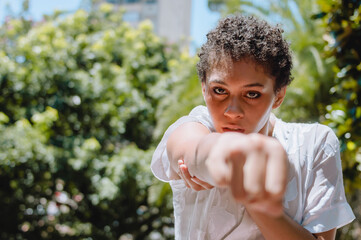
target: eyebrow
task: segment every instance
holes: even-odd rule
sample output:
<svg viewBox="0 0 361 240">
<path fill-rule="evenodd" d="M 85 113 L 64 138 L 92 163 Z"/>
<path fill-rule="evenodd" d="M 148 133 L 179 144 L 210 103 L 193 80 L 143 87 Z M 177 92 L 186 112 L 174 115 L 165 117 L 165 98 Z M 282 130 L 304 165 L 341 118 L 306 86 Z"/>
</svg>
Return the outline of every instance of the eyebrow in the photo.
<svg viewBox="0 0 361 240">
<path fill-rule="evenodd" d="M 209 82 L 212 83 L 216 83 L 224 85 L 227 85 L 227 83 L 219 79 L 210 79 Z M 264 85 L 260 83 L 250 83 L 252 84 L 248 84 L 243 87 L 264 87 Z"/>
<path fill-rule="evenodd" d="M 216 83 L 220 84 L 227 85 L 224 81 L 217 79 L 211 79 L 210 78 L 209 83 Z"/>
<path fill-rule="evenodd" d="M 248 84 L 244 86 L 246 87 L 264 87 L 264 85 L 260 83 L 251 83 L 253 84 Z"/>
</svg>

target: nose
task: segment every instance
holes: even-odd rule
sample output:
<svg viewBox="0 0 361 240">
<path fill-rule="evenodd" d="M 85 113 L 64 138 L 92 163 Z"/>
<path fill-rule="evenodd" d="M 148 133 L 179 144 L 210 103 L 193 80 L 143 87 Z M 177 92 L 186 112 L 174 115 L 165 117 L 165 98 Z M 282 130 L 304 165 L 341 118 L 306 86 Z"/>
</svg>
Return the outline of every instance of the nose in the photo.
<svg viewBox="0 0 361 240">
<path fill-rule="evenodd" d="M 231 118 L 237 119 L 238 118 L 243 118 L 244 116 L 244 112 L 242 107 L 241 104 L 237 98 L 233 98 L 230 102 L 225 111 L 224 114 L 226 117 Z"/>
</svg>

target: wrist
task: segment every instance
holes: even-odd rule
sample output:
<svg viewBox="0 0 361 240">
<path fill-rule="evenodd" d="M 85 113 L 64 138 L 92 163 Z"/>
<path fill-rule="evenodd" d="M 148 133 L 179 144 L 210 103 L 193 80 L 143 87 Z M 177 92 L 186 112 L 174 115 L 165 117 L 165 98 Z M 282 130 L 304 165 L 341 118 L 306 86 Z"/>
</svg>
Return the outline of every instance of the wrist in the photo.
<svg viewBox="0 0 361 240">
<path fill-rule="evenodd" d="M 246 204 L 248 203 L 244 204 L 244 205 L 248 213 L 256 218 L 261 218 L 266 217 L 274 220 L 275 221 L 281 220 L 285 217 L 285 213 L 283 209 L 283 206 L 276 206 L 278 205 L 269 206 L 265 207 L 265 204 Z"/>
</svg>

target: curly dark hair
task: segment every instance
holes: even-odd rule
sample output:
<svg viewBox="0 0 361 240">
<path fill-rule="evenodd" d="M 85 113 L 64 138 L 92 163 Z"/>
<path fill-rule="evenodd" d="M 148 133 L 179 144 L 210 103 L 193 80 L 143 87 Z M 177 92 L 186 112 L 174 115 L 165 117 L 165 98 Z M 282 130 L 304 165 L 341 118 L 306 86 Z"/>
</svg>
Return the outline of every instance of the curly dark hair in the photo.
<svg viewBox="0 0 361 240">
<path fill-rule="evenodd" d="M 292 80 L 291 72 L 292 66 L 292 60 L 291 53 L 289 49 L 289 44 L 283 39 L 282 35 L 283 31 L 279 25 L 271 26 L 265 21 L 252 16 L 235 15 L 226 17 L 220 20 L 216 28 L 210 31 L 207 35 L 207 42 L 202 46 L 198 55 L 200 59 L 197 65 L 197 70 L 200 81 L 205 82 L 208 74 L 210 70 L 216 67 L 223 67 L 231 60 L 235 62 L 243 60 L 249 60 L 255 62 L 255 64 L 262 67 L 265 72 L 276 79 L 274 90 L 276 91 L 283 87 L 288 85 Z"/>
</svg>

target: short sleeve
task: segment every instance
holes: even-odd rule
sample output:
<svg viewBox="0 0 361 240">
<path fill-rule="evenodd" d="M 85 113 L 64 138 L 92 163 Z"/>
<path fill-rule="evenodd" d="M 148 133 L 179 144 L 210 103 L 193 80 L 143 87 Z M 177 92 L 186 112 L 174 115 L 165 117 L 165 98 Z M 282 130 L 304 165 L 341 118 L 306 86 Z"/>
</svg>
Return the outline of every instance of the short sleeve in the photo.
<svg viewBox="0 0 361 240">
<path fill-rule="evenodd" d="M 341 227 L 349 223 L 355 219 L 353 212 L 346 199 L 343 184 L 343 180 L 341 163 L 339 145 L 339 141 L 331 129 L 323 125 L 319 125 L 315 137 L 315 149 L 313 161 L 308 168 L 309 176 L 306 182 L 306 196 L 302 223 L 303 227 L 312 233 L 324 232 L 332 229 Z"/>
<path fill-rule="evenodd" d="M 151 169 L 154 175 L 160 180 L 168 183 L 175 173 L 171 172 L 169 160 L 167 154 L 166 146 L 168 139 L 175 129 L 181 125 L 188 122 L 199 122 L 206 126 L 210 131 L 214 131 L 214 129 L 208 110 L 205 106 L 197 106 L 192 110 L 188 116 L 184 116 L 179 119 L 168 128 L 164 134 L 153 155 L 151 165 Z"/>
</svg>

